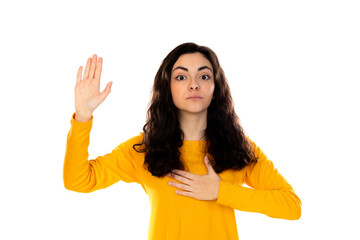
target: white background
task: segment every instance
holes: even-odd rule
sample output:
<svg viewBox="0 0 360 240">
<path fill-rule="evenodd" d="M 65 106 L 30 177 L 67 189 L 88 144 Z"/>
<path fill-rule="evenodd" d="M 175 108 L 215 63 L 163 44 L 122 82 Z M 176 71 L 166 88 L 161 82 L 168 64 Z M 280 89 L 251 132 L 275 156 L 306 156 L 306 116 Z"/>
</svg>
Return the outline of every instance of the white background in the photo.
<svg viewBox="0 0 360 240">
<path fill-rule="evenodd" d="M 1 187 L 0 210 L 0 239 L 147 239 L 150 210 L 147 196 L 139 184 L 119 182 L 106 189 L 87 194 L 78 193 L 66 190 L 63 185 L 62 172 L 66 140 L 74 108 L 74 91 L 77 70 L 94 53 L 104 59 L 101 92 L 109 81 L 113 81 L 112 91 L 106 100 L 95 110 L 89 149 L 90 159 L 106 154 L 119 144 L 142 131 L 154 76 L 164 56 L 179 44 L 189 41 L 212 48 L 217 54 L 228 79 L 238 115 L 247 134 L 258 144 L 296 191 L 303 203 L 302 218 L 296 221 L 274 219 L 261 214 L 235 211 L 240 239 L 359 239 L 359 160 L 359 142 L 360 18 L 358 1 L 305 0 L 299 1 L 160 1 L 2 1 L 0 5 L 1 42 L 0 47 L 1 110 L 0 127 L 1 149 L 0 181 Z"/>
</svg>

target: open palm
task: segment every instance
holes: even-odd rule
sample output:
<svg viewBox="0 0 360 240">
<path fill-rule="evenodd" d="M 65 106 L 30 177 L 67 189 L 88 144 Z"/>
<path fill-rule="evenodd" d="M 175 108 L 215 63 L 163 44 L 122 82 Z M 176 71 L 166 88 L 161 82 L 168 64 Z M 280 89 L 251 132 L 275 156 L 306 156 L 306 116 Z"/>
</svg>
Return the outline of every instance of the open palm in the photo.
<svg viewBox="0 0 360 240">
<path fill-rule="evenodd" d="M 82 74 L 83 67 L 80 65 L 77 75 L 77 79 L 75 89 L 75 107 L 77 115 L 91 116 L 93 112 L 106 98 L 110 92 L 111 88 L 112 82 L 109 82 L 103 91 L 104 92 L 100 92 L 100 81 L 103 61 L 101 57 L 97 60 L 97 56 L 95 53 L 92 58 L 88 58 L 83 77 Z"/>
</svg>

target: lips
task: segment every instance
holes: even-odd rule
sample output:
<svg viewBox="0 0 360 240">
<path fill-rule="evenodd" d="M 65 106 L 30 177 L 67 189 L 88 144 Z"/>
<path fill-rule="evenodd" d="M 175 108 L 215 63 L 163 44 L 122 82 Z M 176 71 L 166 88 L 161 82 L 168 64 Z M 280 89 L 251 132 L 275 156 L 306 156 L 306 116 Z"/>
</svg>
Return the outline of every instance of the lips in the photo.
<svg viewBox="0 0 360 240">
<path fill-rule="evenodd" d="M 203 98 L 198 95 L 193 95 L 187 98 L 188 99 L 200 99 Z"/>
</svg>

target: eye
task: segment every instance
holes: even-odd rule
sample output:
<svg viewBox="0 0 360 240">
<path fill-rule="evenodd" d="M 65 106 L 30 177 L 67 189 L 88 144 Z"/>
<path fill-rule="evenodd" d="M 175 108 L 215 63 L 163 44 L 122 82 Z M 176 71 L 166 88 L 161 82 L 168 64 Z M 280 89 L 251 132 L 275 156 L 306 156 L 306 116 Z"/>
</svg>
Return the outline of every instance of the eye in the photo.
<svg viewBox="0 0 360 240">
<path fill-rule="evenodd" d="M 210 76 L 208 75 L 201 75 L 201 79 L 204 80 L 209 80 L 210 78 Z"/>
<path fill-rule="evenodd" d="M 176 79 L 182 81 L 180 80 L 185 80 L 185 76 L 184 75 L 180 75 L 176 77 Z"/>
</svg>

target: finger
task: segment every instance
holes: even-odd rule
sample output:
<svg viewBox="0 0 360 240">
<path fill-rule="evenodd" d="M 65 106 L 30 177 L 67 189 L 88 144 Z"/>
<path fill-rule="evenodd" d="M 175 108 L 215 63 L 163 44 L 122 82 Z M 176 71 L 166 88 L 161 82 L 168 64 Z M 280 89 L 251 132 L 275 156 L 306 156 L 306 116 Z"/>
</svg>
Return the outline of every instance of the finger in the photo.
<svg viewBox="0 0 360 240">
<path fill-rule="evenodd" d="M 186 196 L 187 197 L 196 198 L 195 194 L 191 192 L 186 191 L 182 191 L 176 190 L 175 193 L 179 195 Z"/>
<path fill-rule="evenodd" d="M 183 177 L 179 175 L 173 174 L 168 174 L 168 176 L 178 181 L 187 185 L 191 185 L 193 181 L 194 180 L 190 180 L 187 178 Z"/>
<path fill-rule="evenodd" d="M 204 160 L 206 168 L 207 168 L 209 174 L 210 173 L 212 173 L 216 171 L 214 170 L 212 165 L 208 157 L 206 155 L 204 159 Z"/>
<path fill-rule="evenodd" d="M 89 76 L 89 71 L 92 58 L 88 58 L 85 69 L 83 79 L 87 79 Z"/>
<path fill-rule="evenodd" d="M 84 67 L 80 66 L 78 70 L 77 76 L 77 80 L 76 83 L 81 83 L 79 82 L 83 79 L 81 79 L 82 75 L 82 68 Z"/>
<path fill-rule="evenodd" d="M 93 79 L 94 78 L 94 74 L 97 63 L 97 56 L 98 55 L 94 54 L 92 59 L 91 64 L 89 75 L 89 79 Z"/>
<path fill-rule="evenodd" d="M 183 184 L 170 181 L 168 183 L 169 185 L 177 188 L 182 190 L 191 191 L 192 189 L 192 187 L 188 185 Z"/>
<path fill-rule="evenodd" d="M 172 173 L 175 174 L 185 177 L 191 180 L 194 180 L 195 179 L 195 175 L 197 174 L 193 174 L 185 171 L 174 169 L 176 170 L 172 170 Z"/>
<path fill-rule="evenodd" d="M 109 82 L 103 91 L 103 92 L 100 93 L 100 95 L 101 99 L 102 99 L 104 100 L 108 95 L 111 91 L 112 82 Z"/>
<path fill-rule="evenodd" d="M 102 69 L 102 65 L 103 61 L 101 57 L 99 57 L 97 66 L 95 72 L 95 79 L 99 81 L 101 76 Z"/>
</svg>

